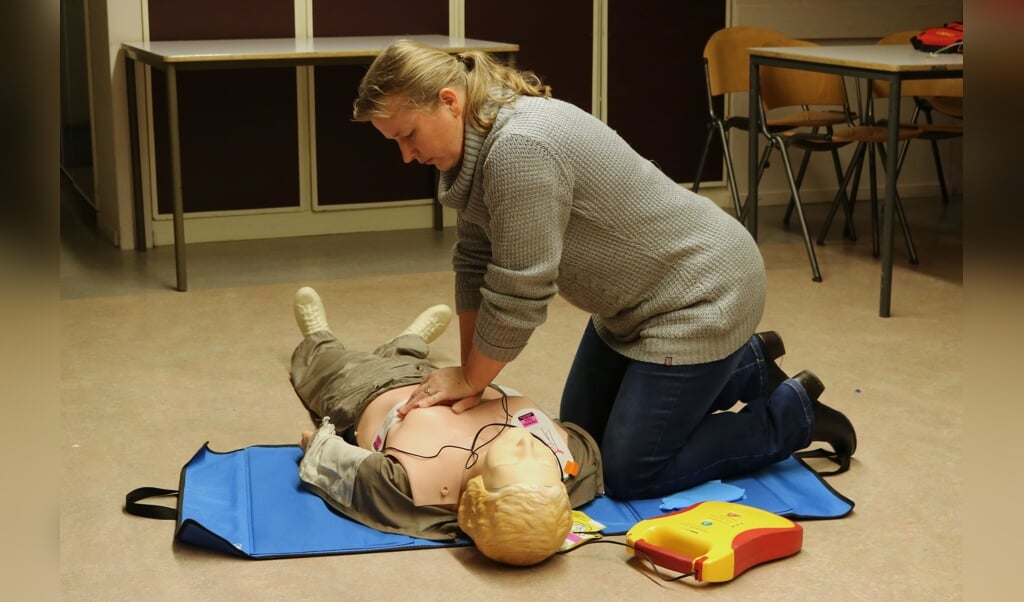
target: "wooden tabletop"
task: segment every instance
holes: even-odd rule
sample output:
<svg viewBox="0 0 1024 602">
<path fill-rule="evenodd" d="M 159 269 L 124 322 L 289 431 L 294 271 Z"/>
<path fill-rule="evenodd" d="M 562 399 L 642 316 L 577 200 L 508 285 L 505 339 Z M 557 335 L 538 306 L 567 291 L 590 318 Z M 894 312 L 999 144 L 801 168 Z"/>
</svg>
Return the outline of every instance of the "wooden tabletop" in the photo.
<svg viewBox="0 0 1024 602">
<path fill-rule="evenodd" d="M 122 43 L 122 47 L 131 58 L 150 65 L 159 66 L 171 63 L 180 64 L 209 62 L 310 61 L 320 59 L 374 57 L 395 39 L 408 38 L 451 53 L 475 50 L 498 53 L 517 52 L 519 48 L 518 44 L 439 35 L 409 35 L 405 36 L 372 36 L 324 37 L 307 39 L 287 38 L 131 42 Z"/>
<path fill-rule="evenodd" d="M 923 72 L 936 71 L 963 72 L 963 54 L 938 54 L 932 57 L 929 52 L 918 51 L 908 44 L 904 46 L 892 45 L 855 45 L 792 47 L 758 47 L 749 49 L 750 55 L 781 59 L 793 59 L 811 63 L 824 64 L 891 72 Z"/>
</svg>

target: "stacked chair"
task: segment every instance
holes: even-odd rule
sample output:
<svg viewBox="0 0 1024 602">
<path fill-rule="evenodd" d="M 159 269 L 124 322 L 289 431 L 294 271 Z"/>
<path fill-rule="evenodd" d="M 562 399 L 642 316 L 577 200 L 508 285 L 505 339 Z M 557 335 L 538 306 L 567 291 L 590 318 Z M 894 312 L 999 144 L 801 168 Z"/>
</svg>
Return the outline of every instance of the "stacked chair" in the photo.
<svg viewBox="0 0 1024 602">
<path fill-rule="evenodd" d="M 803 165 L 799 177 L 794 177 L 787 149 L 793 147 L 809 152 L 829 152 L 831 156 L 838 183 L 838 188 L 818 239 L 818 244 L 824 244 L 827 232 L 838 209 L 843 208 L 846 221 L 845 233 L 848 238 L 856 240 L 856 233 L 853 218 L 857 187 L 865 154 L 869 153 L 872 160 L 869 164 L 872 214 L 873 252 L 878 255 L 878 218 L 879 212 L 877 182 L 873 159 L 875 150 L 880 149 L 889 140 L 886 126 L 872 123 L 870 114 L 866 114 L 860 123 L 849 102 L 845 81 L 842 76 L 805 70 L 764 67 L 759 74 L 762 104 L 765 116 L 780 110 L 805 109 L 809 106 L 826 107 L 843 116 L 844 125 L 840 127 L 826 127 L 824 131 L 802 129 L 773 133 L 766 127 L 761 129 L 771 145 L 783 155 L 792 196 L 790 208 L 795 208 L 801 222 L 815 280 L 820 280 L 813 248 L 808 235 L 799 192 L 803 171 Z M 856 144 L 853 158 L 844 170 L 836 150 L 850 144 Z M 916 262 L 912 241 L 898 200 L 896 208 L 912 260 Z M 791 39 L 771 42 L 765 46 L 814 46 L 812 42 Z M 899 141 L 909 140 L 917 135 L 917 128 L 900 128 Z"/>
<path fill-rule="evenodd" d="M 930 142 L 934 163 L 943 204 L 949 204 L 949 197 L 938 142 L 963 137 L 964 132 L 963 119 L 963 78 L 950 79 L 914 80 L 904 82 L 901 86 L 902 97 L 912 97 L 914 104 L 913 114 L 907 125 L 919 129 L 917 139 Z M 909 30 L 894 33 L 884 37 L 877 43 L 881 45 L 911 45 L 910 39 L 921 31 Z M 889 90 L 888 83 L 883 81 L 872 82 L 872 94 L 877 98 L 887 98 Z M 898 157 L 897 174 L 901 169 L 910 145 L 909 139 L 902 146 Z M 937 115 L 945 115 L 949 123 L 937 124 L 933 118 Z"/>
</svg>

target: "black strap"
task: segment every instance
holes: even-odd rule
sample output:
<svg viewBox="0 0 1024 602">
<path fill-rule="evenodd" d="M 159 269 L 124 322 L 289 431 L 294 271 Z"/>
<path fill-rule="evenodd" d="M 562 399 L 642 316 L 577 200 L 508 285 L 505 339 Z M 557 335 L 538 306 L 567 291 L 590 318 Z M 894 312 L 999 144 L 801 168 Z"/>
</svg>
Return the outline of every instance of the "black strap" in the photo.
<svg viewBox="0 0 1024 602">
<path fill-rule="evenodd" d="M 153 504 L 140 504 L 140 500 L 158 496 L 178 496 L 178 490 L 167 489 L 152 487 L 143 487 L 130 491 L 125 497 L 125 511 L 131 514 L 143 517 L 164 520 L 177 520 L 177 508 Z"/>
<path fill-rule="evenodd" d="M 822 448 L 794 453 L 793 455 L 799 458 L 811 458 L 818 457 L 825 458 L 833 462 L 837 465 L 837 469 L 830 471 L 821 471 L 812 468 L 815 472 L 821 476 L 828 476 L 841 474 L 849 470 L 851 458 L 847 455 L 840 455 L 834 452 Z"/>
</svg>

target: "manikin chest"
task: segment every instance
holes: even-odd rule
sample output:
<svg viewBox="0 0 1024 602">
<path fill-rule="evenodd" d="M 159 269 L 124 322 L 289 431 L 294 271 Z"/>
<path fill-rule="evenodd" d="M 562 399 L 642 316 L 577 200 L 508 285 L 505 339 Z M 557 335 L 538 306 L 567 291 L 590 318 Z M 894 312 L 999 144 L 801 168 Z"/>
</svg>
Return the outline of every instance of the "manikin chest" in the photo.
<svg viewBox="0 0 1024 602">
<path fill-rule="evenodd" d="M 530 399 L 520 396 L 509 396 L 504 406 L 498 393 L 489 388 L 481 404 L 460 414 L 454 413 L 449 406 L 435 406 L 413 410 L 402 419 L 397 418 L 395 409 L 407 400 L 415 386 L 389 391 L 373 401 L 360 419 L 356 436 L 360 447 L 382 452 L 399 462 L 407 472 L 416 505 L 436 505 L 455 511 L 461 494 L 467 482 L 479 473 L 490 441 L 501 433 L 510 420 L 509 415 L 524 409 L 540 409 Z M 567 440 L 565 431 L 556 425 L 556 431 L 564 444 Z"/>
</svg>

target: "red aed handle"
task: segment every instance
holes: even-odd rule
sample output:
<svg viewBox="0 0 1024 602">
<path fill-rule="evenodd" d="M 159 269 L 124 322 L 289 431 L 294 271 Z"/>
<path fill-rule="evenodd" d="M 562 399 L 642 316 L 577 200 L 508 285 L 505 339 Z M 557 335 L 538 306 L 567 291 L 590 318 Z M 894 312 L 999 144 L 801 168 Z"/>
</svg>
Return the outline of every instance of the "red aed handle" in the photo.
<svg viewBox="0 0 1024 602">
<path fill-rule="evenodd" d="M 691 558 L 664 548 L 649 543 L 644 540 L 638 540 L 633 544 L 635 549 L 641 552 L 651 559 L 656 565 L 681 573 L 687 573 L 696 570 L 695 564 L 696 559 Z"/>
</svg>

